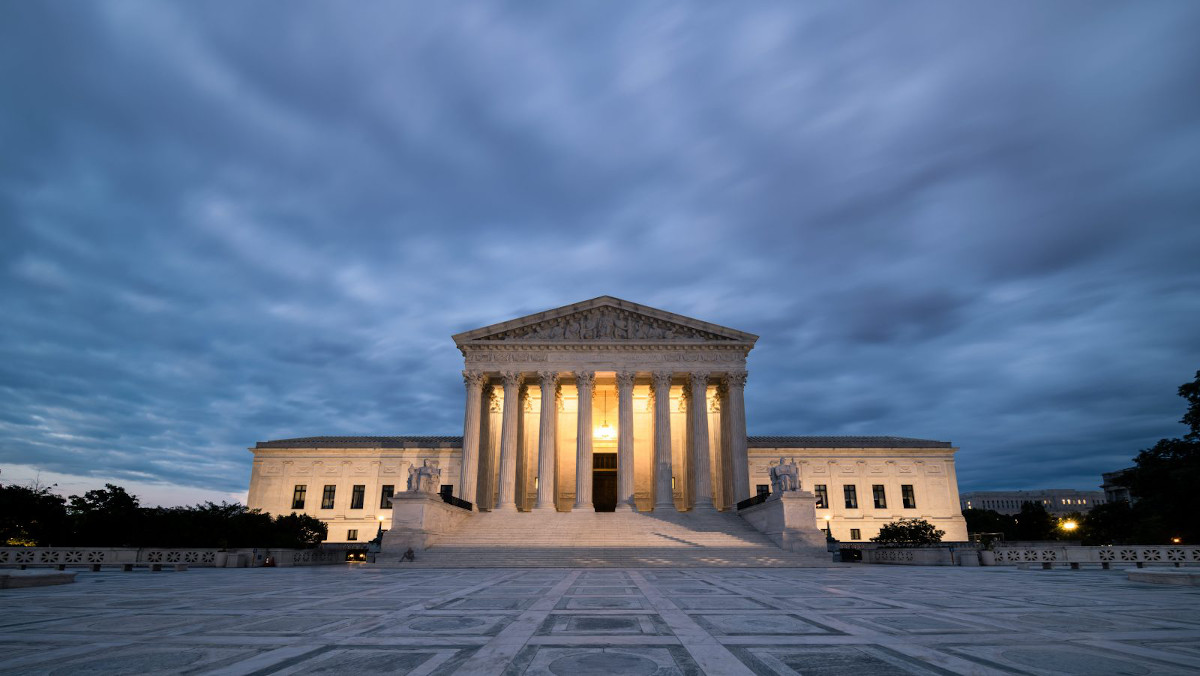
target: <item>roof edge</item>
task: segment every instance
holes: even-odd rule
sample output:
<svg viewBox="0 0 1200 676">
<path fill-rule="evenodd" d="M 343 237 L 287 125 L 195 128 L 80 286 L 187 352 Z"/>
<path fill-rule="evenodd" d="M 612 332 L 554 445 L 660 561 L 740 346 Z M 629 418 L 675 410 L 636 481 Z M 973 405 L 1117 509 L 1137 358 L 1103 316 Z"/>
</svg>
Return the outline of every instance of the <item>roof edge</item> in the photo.
<svg viewBox="0 0 1200 676">
<path fill-rule="evenodd" d="M 954 449 L 953 442 L 893 436 L 801 436 L 779 435 L 748 436 L 748 446 L 752 448 L 914 448 L 937 449 Z"/>
<path fill-rule="evenodd" d="M 583 311 L 605 306 L 613 307 L 686 326 L 711 333 L 726 335 L 731 341 L 749 343 L 752 347 L 759 337 L 757 335 L 683 315 L 620 299 L 613 296 L 605 295 L 591 299 L 554 308 L 455 334 L 450 336 L 459 347 L 489 335 Z"/>
</svg>

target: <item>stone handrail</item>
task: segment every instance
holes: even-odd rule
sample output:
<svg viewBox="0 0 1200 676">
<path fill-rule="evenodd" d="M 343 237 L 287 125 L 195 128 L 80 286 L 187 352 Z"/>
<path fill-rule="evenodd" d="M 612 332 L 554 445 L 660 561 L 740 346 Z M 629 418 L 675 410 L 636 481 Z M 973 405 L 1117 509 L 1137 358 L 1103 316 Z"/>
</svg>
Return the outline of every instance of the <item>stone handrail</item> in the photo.
<svg viewBox="0 0 1200 676">
<path fill-rule="evenodd" d="M 225 567 L 230 556 L 243 557 L 246 566 L 258 566 L 269 555 L 281 566 L 297 566 L 341 563 L 345 561 L 344 552 L 313 549 L 300 549 L 244 548 L 224 550 L 216 548 L 49 547 L 0 547 L 0 567 L 19 566 L 64 566 L 185 564 L 194 567 Z"/>
</svg>

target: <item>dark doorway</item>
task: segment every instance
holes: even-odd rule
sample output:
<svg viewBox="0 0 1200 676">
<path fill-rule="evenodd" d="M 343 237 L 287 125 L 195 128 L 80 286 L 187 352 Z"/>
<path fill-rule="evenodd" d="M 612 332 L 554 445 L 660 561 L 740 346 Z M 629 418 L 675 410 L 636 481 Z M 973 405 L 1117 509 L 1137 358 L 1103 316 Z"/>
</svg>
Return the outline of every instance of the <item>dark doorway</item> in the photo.
<svg viewBox="0 0 1200 676">
<path fill-rule="evenodd" d="M 615 454 L 594 454 L 593 481 L 593 504 L 596 512 L 614 512 L 617 499 L 617 487 L 616 458 Z"/>
</svg>

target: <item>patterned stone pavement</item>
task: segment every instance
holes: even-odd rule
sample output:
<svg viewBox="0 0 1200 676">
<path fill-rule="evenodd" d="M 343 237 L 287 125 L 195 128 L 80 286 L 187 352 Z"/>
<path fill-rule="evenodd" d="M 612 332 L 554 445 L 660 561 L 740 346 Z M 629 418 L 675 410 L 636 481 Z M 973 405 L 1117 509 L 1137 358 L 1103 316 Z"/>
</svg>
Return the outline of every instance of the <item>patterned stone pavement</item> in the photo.
<svg viewBox="0 0 1200 676">
<path fill-rule="evenodd" d="M 0 673 L 113 674 L 194 673 L 233 674 L 351 673 L 442 674 L 454 673 L 587 675 L 592 674 L 856 674 L 1003 673 L 1036 674 L 1164 674 L 1200 672 L 1200 590 L 1127 582 L 1123 572 L 860 566 L 820 569 L 525 569 L 389 570 L 337 567 L 274 569 L 196 569 L 186 572 L 81 573 L 74 585 L 0 591 Z"/>
</svg>

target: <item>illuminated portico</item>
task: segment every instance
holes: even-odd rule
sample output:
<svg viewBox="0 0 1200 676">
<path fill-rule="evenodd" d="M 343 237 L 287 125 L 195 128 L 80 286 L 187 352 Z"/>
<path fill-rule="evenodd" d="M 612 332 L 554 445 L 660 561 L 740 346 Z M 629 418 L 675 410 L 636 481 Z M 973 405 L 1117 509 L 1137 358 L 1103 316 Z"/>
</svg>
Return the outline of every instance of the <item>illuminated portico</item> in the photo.
<svg viewBox="0 0 1200 676">
<path fill-rule="evenodd" d="M 758 336 L 609 297 L 604 297 L 456 335 L 454 339 L 464 357 L 465 411 L 463 453 L 459 482 L 461 498 L 473 502 L 481 494 L 480 509 L 517 510 L 532 481 L 535 495 L 531 509 L 593 509 L 594 453 L 608 451 L 616 452 L 616 509 L 713 510 L 749 497 L 749 481 L 730 468 L 747 467 L 745 417 L 742 393 L 746 374 L 746 358 Z M 501 429 L 498 465 L 477 459 L 494 455 L 493 421 L 482 424 L 484 414 L 498 416 Z M 499 411 L 483 404 L 483 388 L 502 384 Z M 536 438 L 531 439 L 517 430 L 531 427 L 523 418 L 537 408 Z M 611 436 L 610 398 L 616 401 L 615 440 Z M 597 425 L 597 395 L 606 401 Z M 491 500 L 493 473 L 498 483 L 495 502 Z M 673 412 L 682 414 L 681 425 L 672 425 Z M 525 384 L 525 401 L 516 393 Z M 561 470 L 565 464 L 572 473 L 566 478 Z"/>
</svg>

